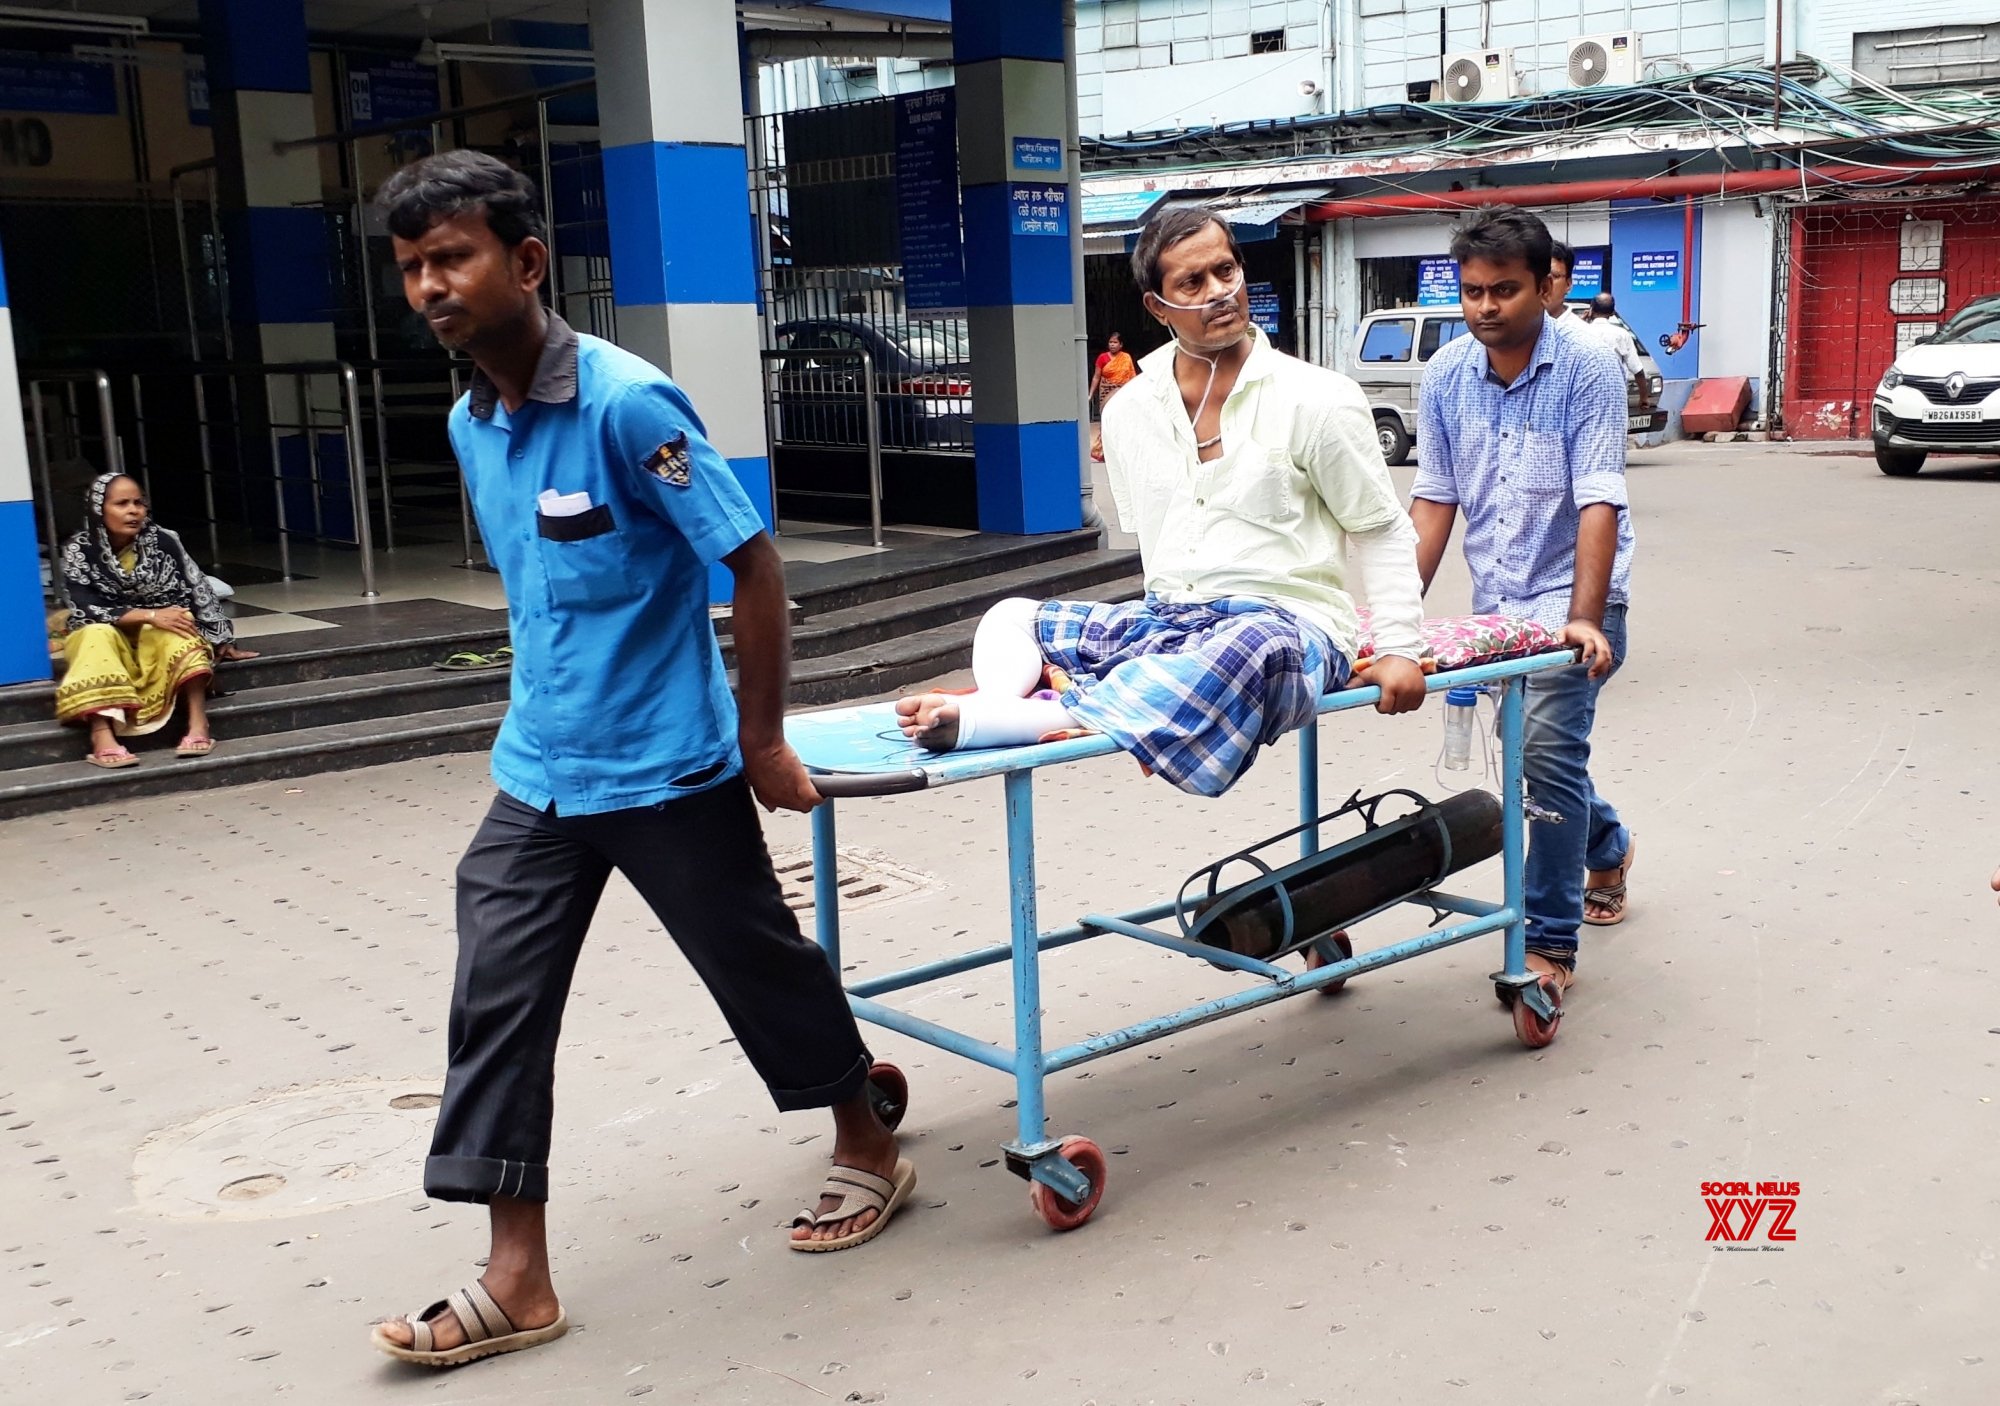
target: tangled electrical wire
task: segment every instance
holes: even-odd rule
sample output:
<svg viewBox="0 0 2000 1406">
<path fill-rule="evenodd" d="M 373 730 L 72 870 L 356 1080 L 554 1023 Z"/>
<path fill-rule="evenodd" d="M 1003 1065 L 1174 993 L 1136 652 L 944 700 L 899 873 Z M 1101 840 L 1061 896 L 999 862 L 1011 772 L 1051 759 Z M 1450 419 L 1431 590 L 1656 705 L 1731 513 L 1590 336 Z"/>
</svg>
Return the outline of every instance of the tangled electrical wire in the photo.
<svg viewBox="0 0 2000 1406">
<path fill-rule="evenodd" d="M 1679 74 L 1627 86 L 1576 89 L 1491 103 L 1395 103 L 1339 114 L 1083 140 L 1085 168 L 1103 170 L 1177 157 L 1200 164 L 1314 155 L 1385 157 L 1406 153 L 1505 155 L 1510 149 L 1588 144 L 1609 137 L 1700 129 L 1740 139 L 1748 146 L 1769 145 L 1776 130 L 1802 136 L 1804 145 L 1855 143 L 1883 156 L 1918 158 L 1948 169 L 1979 169 L 2000 161 L 1999 105 L 1991 93 L 1969 89 L 1907 94 L 1817 60 L 1803 60 L 1773 70 L 1725 67 Z M 1848 86 L 1841 94 L 1821 90 L 1836 78 Z"/>
</svg>

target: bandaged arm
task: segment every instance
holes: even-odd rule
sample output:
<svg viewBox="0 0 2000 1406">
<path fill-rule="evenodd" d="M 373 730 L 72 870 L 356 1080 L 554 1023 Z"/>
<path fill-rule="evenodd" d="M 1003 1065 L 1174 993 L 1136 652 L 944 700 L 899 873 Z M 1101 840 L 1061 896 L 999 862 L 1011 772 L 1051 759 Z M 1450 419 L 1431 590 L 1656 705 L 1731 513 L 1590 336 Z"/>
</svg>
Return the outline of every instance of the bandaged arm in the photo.
<svg viewBox="0 0 2000 1406">
<path fill-rule="evenodd" d="M 1349 564 L 1358 567 L 1365 581 L 1377 656 L 1395 655 L 1421 663 L 1423 607 L 1416 557 L 1417 535 L 1408 515 L 1399 510 L 1389 522 L 1370 531 L 1349 534 Z"/>
</svg>

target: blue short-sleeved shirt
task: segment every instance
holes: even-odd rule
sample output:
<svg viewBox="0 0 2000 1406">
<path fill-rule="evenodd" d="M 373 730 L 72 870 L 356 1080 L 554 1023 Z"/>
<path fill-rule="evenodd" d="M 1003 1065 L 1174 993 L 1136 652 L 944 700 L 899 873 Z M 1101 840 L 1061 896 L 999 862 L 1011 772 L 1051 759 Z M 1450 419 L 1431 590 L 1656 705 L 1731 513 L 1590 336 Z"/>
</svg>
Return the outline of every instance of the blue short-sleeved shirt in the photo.
<svg viewBox="0 0 2000 1406">
<path fill-rule="evenodd" d="M 1581 509 L 1596 503 L 1617 509 L 1617 544 L 1606 603 L 1628 603 L 1633 542 L 1625 485 L 1627 379 L 1617 358 L 1608 348 L 1546 317 L 1529 365 L 1510 386 L 1494 375 L 1484 346 L 1471 336 L 1459 337 L 1438 351 L 1425 368 L 1420 393 L 1418 436 L 1419 469 L 1411 492 L 1418 499 L 1460 506 L 1467 520 L 1464 549 L 1473 584 L 1475 610 L 1528 617 L 1557 630 L 1569 620 Z"/>
<path fill-rule="evenodd" d="M 764 525 L 679 388 L 652 365 L 603 340 L 580 336 L 553 314 L 528 400 L 511 414 L 483 374 L 451 412 L 450 433 L 487 551 L 506 588 L 514 651 L 511 704 L 492 752 L 492 773 L 501 790 L 536 808 L 581 815 L 649 805 L 712 787 L 740 771 L 735 706 L 707 609 L 707 567 L 754 537 Z M 543 513 L 539 499 L 550 490 L 569 499 L 588 494 L 587 510 Z"/>
</svg>

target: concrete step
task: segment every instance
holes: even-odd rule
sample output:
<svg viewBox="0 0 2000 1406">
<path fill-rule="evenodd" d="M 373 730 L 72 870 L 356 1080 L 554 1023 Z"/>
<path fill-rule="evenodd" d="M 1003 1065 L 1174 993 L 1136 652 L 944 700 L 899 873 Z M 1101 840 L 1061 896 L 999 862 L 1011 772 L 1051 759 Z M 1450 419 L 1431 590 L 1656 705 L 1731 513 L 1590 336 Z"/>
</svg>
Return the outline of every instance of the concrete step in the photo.
<svg viewBox="0 0 2000 1406">
<path fill-rule="evenodd" d="M 887 600 L 1099 550 L 1100 533 L 1095 529 L 1019 537 L 985 535 L 963 538 L 940 537 L 928 563 L 915 560 L 916 554 L 906 550 L 832 564 L 794 563 L 788 570 L 789 593 L 808 618 L 876 601 Z"/>
<path fill-rule="evenodd" d="M 508 642 L 503 618 L 499 630 L 487 628 L 425 633 L 407 639 L 334 644 L 283 650 L 277 647 L 285 637 L 245 640 L 245 648 L 270 649 L 253 660 L 224 663 L 219 670 L 220 683 L 232 693 L 315 680 L 346 678 L 426 667 L 434 661 L 465 649 L 487 652 Z M 54 683 L 38 682 L 0 688 L 0 727 L 53 718 Z"/>
<path fill-rule="evenodd" d="M 994 603 L 1013 596 L 1047 599 L 1071 597 L 1097 598 L 1104 583 L 1121 580 L 1138 569 L 1137 553 L 1097 550 L 1017 567 L 1012 570 L 916 590 L 887 599 L 809 614 L 793 625 L 794 662 L 825 657 L 899 639 L 963 619 L 977 620 Z M 726 662 L 734 666 L 732 642 L 727 635 L 721 637 Z"/>
<path fill-rule="evenodd" d="M 307 679 L 247 688 L 237 677 L 229 695 L 210 701 L 212 724 L 218 737 L 228 740 L 366 720 L 400 719 L 404 716 L 507 699 L 510 671 L 505 668 L 459 674 L 422 667 L 323 679 Z M 87 733 L 82 727 L 64 727 L 45 714 L 36 721 L 0 726 L 0 779 L 17 769 L 78 760 L 87 748 Z M 185 731 L 178 719 L 160 732 L 160 739 L 176 741 Z M 149 745 L 149 739 L 132 739 L 135 752 Z"/>
<path fill-rule="evenodd" d="M 932 680 L 970 667 L 972 641 L 978 622 L 978 612 L 947 623 L 831 655 L 795 660 L 790 695 L 793 706 L 818 705 L 854 700 Z M 1094 584 L 1091 597 L 1108 601 L 1134 599 L 1143 593 L 1143 578 L 1136 572 Z"/>
<path fill-rule="evenodd" d="M 225 738 L 207 758 L 179 760 L 168 750 L 148 753 L 140 766 L 116 771 L 99 771 L 76 760 L 0 773 L 0 820 L 143 796 L 299 777 L 489 747 L 505 712 L 505 702 L 489 702 L 400 716 L 391 730 L 373 718 L 233 740 Z"/>
</svg>

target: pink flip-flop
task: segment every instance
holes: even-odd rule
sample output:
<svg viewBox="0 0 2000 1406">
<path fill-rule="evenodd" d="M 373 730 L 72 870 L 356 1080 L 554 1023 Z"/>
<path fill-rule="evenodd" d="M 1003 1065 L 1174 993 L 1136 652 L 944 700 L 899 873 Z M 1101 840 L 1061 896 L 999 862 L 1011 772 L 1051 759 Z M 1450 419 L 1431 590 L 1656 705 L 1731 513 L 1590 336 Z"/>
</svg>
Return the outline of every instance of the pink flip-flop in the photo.
<svg viewBox="0 0 2000 1406">
<path fill-rule="evenodd" d="M 176 747 L 175 756 L 183 758 L 192 758 L 206 756 L 213 750 L 215 744 L 212 738 L 204 735 L 189 735 Z"/>
<path fill-rule="evenodd" d="M 93 752 L 85 755 L 86 763 L 101 769 L 122 769 L 139 765 L 140 759 L 122 746 L 114 749 Z"/>
</svg>

